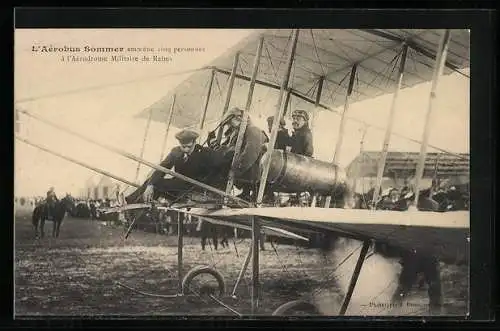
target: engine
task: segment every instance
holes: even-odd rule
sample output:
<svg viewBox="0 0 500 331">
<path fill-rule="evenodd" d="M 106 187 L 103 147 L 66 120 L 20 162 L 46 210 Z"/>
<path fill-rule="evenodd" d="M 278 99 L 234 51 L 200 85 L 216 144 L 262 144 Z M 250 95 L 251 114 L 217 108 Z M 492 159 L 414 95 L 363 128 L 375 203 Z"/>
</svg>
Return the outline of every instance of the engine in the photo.
<svg viewBox="0 0 500 331">
<path fill-rule="evenodd" d="M 340 187 L 345 187 L 347 184 L 347 175 L 344 169 L 337 165 L 312 158 L 280 150 L 274 150 L 271 156 L 271 162 L 268 177 L 268 182 L 274 190 L 287 193 L 308 191 L 327 195 L 333 193 Z M 262 170 L 267 153 L 262 157 L 260 165 Z"/>
</svg>

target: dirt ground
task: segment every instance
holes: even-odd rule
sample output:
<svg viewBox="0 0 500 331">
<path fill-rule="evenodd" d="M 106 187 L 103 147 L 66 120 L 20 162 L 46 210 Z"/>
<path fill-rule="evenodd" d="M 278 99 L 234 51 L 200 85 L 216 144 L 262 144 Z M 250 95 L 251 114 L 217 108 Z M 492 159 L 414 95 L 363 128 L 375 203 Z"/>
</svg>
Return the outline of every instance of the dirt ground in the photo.
<svg viewBox="0 0 500 331">
<path fill-rule="evenodd" d="M 117 281 L 144 292 L 173 296 L 177 291 L 177 237 L 134 231 L 127 240 L 122 239 L 123 229 L 110 227 L 96 221 L 66 218 L 61 227 L 60 238 L 54 239 L 50 238 L 52 223 L 48 221 L 45 226 L 46 238 L 35 241 L 29 213 L 17 213 L 15 221 L 15 313 L 17 318 L 36 315 L 78 316 L 115 315 L 223 315 L 234 316 L 233 312 L 208 298 L 201 299 L 195 295 L 173 298 L 162 298 L 145 296 L 117 285 Z M 258 314 L 271 315 L 274 310 L 288 301 L 313 297 L 317 304 L 326 308 L 325 314 L 335 314 L 339 307 L 357 258 L 355 253 L 341 272 L 327 257 L 312 249 L 300 249 L 293 246 L 279 246 L 275 250 L 267 243 L 266 251 L 260 253 L 260 265 L 261 295 Z M 210 265 L 224 276 L 227 294 L 220 300 L 227 306 L 244 315 L 251 313 L 251 265 L 236 292 L 236 299 L 230 296 L 250 244 L 249 240 L 237 240 L 225 249 L 201 251 L 199 238 L 185 237 L 183 275 L 195 266 Z M 379 261 L 373 257 L 371 264 L 366 261 L 347 315 L 384 315 L 389 313 L 388 303 L 397 275 L 391 275 L 393 280 L 388 287 L 384 269 L 396 268 L 397 261 Z M 465 315 L 468 289 L 467 267 L 443 266 L 442 271 L 446 315 Z M 397 315 L 425 315 L 425 307 L 428 300 L 425 288 L 416 288 L 411 303 Z M 199 286 L 200 282 L 196 281 L 193 286 Z M 384 262 L 387 267 L 380 269 Z"/>
</svg>

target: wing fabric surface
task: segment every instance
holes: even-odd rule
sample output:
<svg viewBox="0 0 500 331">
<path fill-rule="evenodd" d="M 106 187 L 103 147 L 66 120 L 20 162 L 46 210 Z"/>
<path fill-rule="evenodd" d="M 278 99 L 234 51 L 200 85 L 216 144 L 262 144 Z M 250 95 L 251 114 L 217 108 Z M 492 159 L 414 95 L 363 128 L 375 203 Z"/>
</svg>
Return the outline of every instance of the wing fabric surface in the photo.
<svg viewBox="0 0 500 331">
<path fill-rule="evenodd" d="M 399 74 L 395 68 L 401 55 L 402 44 L 405 39 L 410 45 L 402 88 L 408 88 L 432 79 L 435 58 L 441 34 L 440 30 L 431 29 L 421 30 L 413 29 L 375 30 L 339 29 L 301 29 L 290 79 L 290 84 L 294 97 L 295 106 L 310 108 L 314 107 L 314 99 L 320 77 L 325 77 L 320 105 L 333 109 L 343 104 L 349 81 L 348 76 L 354 63 L 358 63 L 356 80 L 351 97 L 352 103 L 394 92 Z M 215 78 L 206 118 L 207 123 L 212 123 L 220 118 L 227 91 L 227 84 L 236 52 L 240 52 L 235 81 L 230 106 L 245 104 L 259 36 L 264 35 L 264 44 L 257 79 L 252 112 L 261 114 L 273 108 L 278 95 L 281 79 L 285 73 L 288 48 L 292 29 L 279 29 L 275 30 L 260 30 L 246 38 L 208 65 L 206 69 L 192 74 L 164 97 L 143 111 L 139 116 L 146 118 L 153 109 L 152 121 L 164 122 L 172 101 L 172 95 L 176 94 L 176 111 L 171 125 L 180 128 L 198 125 L 203 110 L 203 106 L 211 71 L 215 70 Z M 447 75 L 469 67 L 469 34 L 467 30 L 451 30 L 451 37 L 444 74 Z"/>
<path fill-rule="evenodd" d="M 359 240 L 372 239 L 406 249 L 414 249 L 435 254 L 444 260 L 462 260 L 467 258 L 468 239 L 470 230 L 469 219 L 469 212 L 458 211 L 441 213 L 431 212 L 410 211 L 402 212 L 390 211 L 352 210 L 340 209 L 285 207 L 283 208 L 261 208 L 227 209 L 212 211 L 193 209 L 190 213 L 215 219 L 222 219 L 250 225 L 250 216 L 256 216 L 262 218 L 265 225 L 271 225 L 276 227 L 285 226 L 290 230 L 300 231 L 308 229 L 320 232 L 328 231 Z"/>
</svg>

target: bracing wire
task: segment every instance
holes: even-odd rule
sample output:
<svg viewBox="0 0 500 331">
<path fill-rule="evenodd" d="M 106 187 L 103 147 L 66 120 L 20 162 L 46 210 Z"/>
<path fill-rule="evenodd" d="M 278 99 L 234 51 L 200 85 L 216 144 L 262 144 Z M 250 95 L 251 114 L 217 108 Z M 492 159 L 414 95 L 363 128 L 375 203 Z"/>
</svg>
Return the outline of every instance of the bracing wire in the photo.
<svg viewBox="0 0 500 331">
<path fill-rule="evenodd" d="M 15 103 L 21 103 L 30 102 L 43 99 L 62 96 L 72 94 L 82 93 L 90 91 L 102 89 L 104 88 L 120 86 L 144 81 L 148 81 L 152 80 L 159 79 L 171 76 L 192 73 L 208 69 L 204 67 L 199 68 L 170 73 L 153 76 L 131 80 L 108 84 L 98 85 L 70 90 L 52 93 L 38 96 L 23 98 L 16 100 Z"/>
<path fill-rule="evenodd" d="M 318 49 L 316 43 L 313 31 L 313 29 L 310 29 L 310 32 L 313 43 L 315 54 L 319 63 L 323 76 L 326 76 L 326 72 L 323 67 L 323 64 L 319 55 Z"/>
<path fill-rule="evenodd" d="M 144 153 L 146 144 L 150 126 L 153 112 L 153 108 L 150 109 L 152 110 L 150 110 L 147 122 L 143 139 L 143 141 L 140 153 L 140 157 L 142 160 Z M 139 176 L 139 172 L 141 167 L 141 163 L 139 161 L 136 169 L 135 182 L 137 182 Z"/>
</svg>

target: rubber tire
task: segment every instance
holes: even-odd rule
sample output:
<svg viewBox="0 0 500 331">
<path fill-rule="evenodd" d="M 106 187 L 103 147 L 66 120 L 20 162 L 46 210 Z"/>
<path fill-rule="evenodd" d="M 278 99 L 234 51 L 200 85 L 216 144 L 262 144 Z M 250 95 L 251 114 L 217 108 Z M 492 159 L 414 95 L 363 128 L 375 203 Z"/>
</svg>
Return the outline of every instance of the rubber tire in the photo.
<svg viewBox="0 0 500 331">
<path fill-rule="evenodd" d="M 312 310 L 318 315 L 322 315 L 321 314 L 318 308 L 313 304 L 312 303 L 301 300 L 295 300 L 286 303 L 278 307 L 272 314 L 272 316 L 287 316 L 285 313 L 291 309 L 301 309 L 309 311 Z"/>
<path fill-rule="evenodd" d="M 201 266 L 190 269 L 185 276 L 182 282 L 182 292 L 185 293 L 187 288 L 193 279 L 197 276 L 201 274 L 210 274 L 215 278 L 218 283 L 219 297 L 223 297 L 226 291 L 226 287 L 224 278 L 221 273 L 214 269 L 208 266 Z"/>
</svg>

